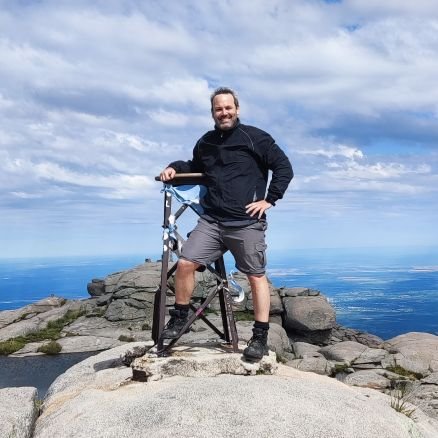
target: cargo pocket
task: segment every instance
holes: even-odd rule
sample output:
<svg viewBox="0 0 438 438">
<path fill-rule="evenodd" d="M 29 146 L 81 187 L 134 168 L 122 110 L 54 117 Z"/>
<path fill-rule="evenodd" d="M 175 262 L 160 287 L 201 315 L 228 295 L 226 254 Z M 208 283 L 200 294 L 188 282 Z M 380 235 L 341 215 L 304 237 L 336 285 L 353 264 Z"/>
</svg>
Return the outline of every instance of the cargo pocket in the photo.
<svg viewBox="0 0 438 438">
<path fill-rule="evenodd" d="M 260 268 L 264 269 L 266 265 L 267 261 L 266 254 L 267 245 L 264 243 L 258 243 L 255 245 L 257 260 Z"/>
</svg>

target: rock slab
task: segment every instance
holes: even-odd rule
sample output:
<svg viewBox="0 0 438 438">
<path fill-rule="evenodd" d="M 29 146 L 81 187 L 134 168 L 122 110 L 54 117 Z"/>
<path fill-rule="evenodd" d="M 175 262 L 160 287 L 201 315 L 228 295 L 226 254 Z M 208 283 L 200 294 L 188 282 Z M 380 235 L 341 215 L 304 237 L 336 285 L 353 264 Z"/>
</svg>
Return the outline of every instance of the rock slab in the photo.
<svg viewBox="0 0 438 438">
<path fill-rule="evenodd" d="M 30 387 L 22 387 L 18 388 L 8 388 L 0 389 L 0 437 L 27 438 L 32 437 L 33 430 L 36 418 L 38 414 L 38 409 L 36 405 L 37 393 L 36 388 Z"/>
<path fill-rule="evenodd" d="M 271 352 L 259 361 L 255 362 L 249 362 L 244 360 L 242 352 L 246 345 L 240 345 L 239 352 L 234 354 L 229 345 L 213 344 L 201 344 L 181 345 L 173 347 L 169 357 L 157 357 L 156 351 L 150 351 L 142 357 L 135 359 L 131 365 L 133 372 L 134 380 L 147 381 L 160 380 L 164 378 L 176 376 L 189 377 L 212 377 L 222 374 L 245 375 L 268 374 L 274 374 L 278 366 L 275 353 Z"/>
<path fill-rule="evenodd" d="M 280 365 L 275 374 L 250 376 L 222 374 L 214 377 L 186 377 L 176 376 L 158 381 L 140 382 L 127 379 L 127 372 L 133 372 L 127 367 L 121 366 L 120 357 L 129 347 L 125 345 L 90 358 L 70 369 L 56 381 L 44 403 L 43 411 L 37 422 L 34 438 L 60 437 L 67 438 L 119 438 L 123 437 L 138 438 L 145 436 L 162 437 L 177 436 L 181 438 L 269 437 L 308 438 L 349 437 L 375 438 L 377 430 L 379 438 L 436 438 L 438 432 L 437 423 L 418 412 L 414 421 L 398 413 L 390 407 L 389 397 L 375 391 L 349 387 L 333 379 L 299 371 Z"/>
<path fill-rule="evenodd" d="M 411 332 L 396 337 L 389 340 L 384 343 L 384 348 L 392 354 L 396 364 L 409 371 L 421 374 L 425 376 L 438 371 L 438 336 L 429 333 Z"/>
<path fill-rule="evenodd" d="M 286 297 L 282 300 L 285 308 L 285 317 L 284 324 L 287 329 L 303 331 L 312 331 L 331 330 L 335 325 L 336 321 L 336 317 L 334 309 L 323 296 L 319 295 L 320 296 L 306 296 Z"/>
</svg>

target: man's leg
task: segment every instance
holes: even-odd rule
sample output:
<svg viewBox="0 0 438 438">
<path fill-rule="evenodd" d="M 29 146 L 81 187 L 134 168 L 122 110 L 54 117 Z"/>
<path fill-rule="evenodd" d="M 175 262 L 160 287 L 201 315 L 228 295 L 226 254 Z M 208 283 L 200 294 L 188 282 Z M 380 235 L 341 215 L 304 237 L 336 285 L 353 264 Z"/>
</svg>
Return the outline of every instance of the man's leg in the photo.
<svg viewBox="0 0 438 438">
<path fill-rule="evenodd" d="M 169 339 L 176 338 L 186 323 L 187 323 L 190 306 L 189 305 L 195 282 L 195 271 L 201 265 L 194 262 L 181 258 L 178 262 L 175 278 L 175 295 L 176 295 L 174 308 L 169 311 L 171 317 L 161 335 L 161 339 Z"/>
<path fill-rule="evenodd" d="M 193 291 L 195 283 L 195 271 L 201 266 L 209 264 L 218 258 L 225 250 L 219 238 L 218 229 L 217 225 L 208 223 L 207 221 L 200 219 L 196 227 L 190 234 L 189 239 L 183 244 L 181 257 L 178 262 L 175 278 L 175 307 L 169 311 L 171 317 L 161 335 L 161 339 L 171 339 L 176 338 L 187 322 L 190 308 L 190 301 Z"/>
<path fill-rule="evenodd" d="M 254 321 L 253 336 L 249 342 L 243 353 L 245 357 L 250 360 L 260 360 L 265 355 L 269 354 L 267 343 L 269 326 L 270 293 L 267 279 L 265 275 L 254 275 L 248 274 L 247 276 L 251 286 L 254 310 Z"/>
<path fill-rule="evenodd" d="M 178 262 L 175 278 L 175 283 L 176 303 L 183 305 L 189 305 L 192 293 L 193 293 L 195 282 L 195 272 L 201 265 L 197 263 L 184 259 L 180 259 Z"/>
<path fill-rule="evenodd" d="M 267 227 L 265 222 L 260 222 L 236 229 L 226 230 L 226 238 L 225 242 L 232 253 L 236 261 L 236 266 L 241 272 L 246 273 L 248 279 L 250 283 L 252 293 L 255 319 L 253 331 L 253 336 L 243 353 L 245 357 L 250 360 L 259 360 L 265 355 L 269 353 L 267 342 L 269 326 L 270 294 L 268 282 L 265 275 L 266 259 L 266 253 L 265 232 Z"/>
<path fill-rule="evenodd" d="M 253 301 L 254 311 L 254 315 L 255 321 L 266 322 L 266 324 L 269 320 L 270 300 L 270 293 L 267 279 L 265 275 L 253 275 L 249 274 L 247 275 L 251 288 Z"/>
</svg>

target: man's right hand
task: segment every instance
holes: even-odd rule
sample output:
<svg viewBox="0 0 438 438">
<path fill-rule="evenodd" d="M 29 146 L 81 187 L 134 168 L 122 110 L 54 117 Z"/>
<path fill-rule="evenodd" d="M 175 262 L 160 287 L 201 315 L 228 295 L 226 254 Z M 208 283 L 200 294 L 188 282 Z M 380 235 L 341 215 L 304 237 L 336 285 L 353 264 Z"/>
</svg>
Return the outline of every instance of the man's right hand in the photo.
<svg viewBox="0 0 438 438">
<path fill-rule="evenodd" d="M 167 181 L 173 179 L 176 174 L 176 170 L 175 169 L 171 167 L 166 167 L 160 174 L 160 180 L 164 182 L 165 181 Z"/>
</svg>

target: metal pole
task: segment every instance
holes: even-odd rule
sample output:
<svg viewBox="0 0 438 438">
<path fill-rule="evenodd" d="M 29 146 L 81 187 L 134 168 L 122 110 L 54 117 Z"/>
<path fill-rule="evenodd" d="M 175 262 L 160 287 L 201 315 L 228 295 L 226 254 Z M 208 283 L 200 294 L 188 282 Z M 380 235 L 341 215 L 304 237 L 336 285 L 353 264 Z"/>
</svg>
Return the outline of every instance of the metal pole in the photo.
<svg viewBox="0 0 438 438">
<path fill-rule="evenodd" d="M 168 269 L 170 254 L 169 242 L 170 244 L 169 229 L 169 219 L 171 212 L 171 205 L 172 197 L 170 193 L 164 191 L 164 209 L 163 232 L 163 248 L 162 257 L 161 278 L 160 289 L 156 292 L 154 307 L 154 321 L 152 333 L 152 337 L 157 346 L 157 350 L 159 351 L 163 349 L 163 342 L 160 338 L 164 328 L 165 318 L 166 295 L 167 291 Z"/>
</svg>

